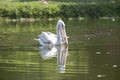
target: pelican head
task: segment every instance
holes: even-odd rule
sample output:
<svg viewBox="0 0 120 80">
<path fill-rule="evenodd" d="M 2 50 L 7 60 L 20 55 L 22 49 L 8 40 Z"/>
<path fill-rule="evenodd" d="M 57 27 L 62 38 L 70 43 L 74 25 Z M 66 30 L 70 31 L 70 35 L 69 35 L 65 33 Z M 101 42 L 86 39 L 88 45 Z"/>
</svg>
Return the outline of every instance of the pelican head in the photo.
<svg viewBox="0 0 120 80">
<path fill-rule="evenodd" d="M 66 44 L 67 46 L 68 42 L 68 38 L 66 34 L 66 31 L 64 22 L 60 19 L 57 23 L 56 27 L 57 37 L 57 44 Z"/>
</svg>

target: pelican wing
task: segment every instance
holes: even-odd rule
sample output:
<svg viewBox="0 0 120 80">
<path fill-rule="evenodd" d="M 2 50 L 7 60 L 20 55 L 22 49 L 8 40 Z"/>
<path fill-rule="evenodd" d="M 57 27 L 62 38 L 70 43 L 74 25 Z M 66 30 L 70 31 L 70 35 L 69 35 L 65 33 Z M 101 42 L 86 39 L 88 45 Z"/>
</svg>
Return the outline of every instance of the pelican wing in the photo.
<svg viewBox="0 0 120 80">
<path fill-rule="evenodd" d="M 55 44 L 57 40 L 57 39 L 56 35 L 50 32 L 41 32 L 43 33 L 39 35 L 39 39 L 41 40 L 39 40 L 41 45 L 42 45 Z"/>
</svg>

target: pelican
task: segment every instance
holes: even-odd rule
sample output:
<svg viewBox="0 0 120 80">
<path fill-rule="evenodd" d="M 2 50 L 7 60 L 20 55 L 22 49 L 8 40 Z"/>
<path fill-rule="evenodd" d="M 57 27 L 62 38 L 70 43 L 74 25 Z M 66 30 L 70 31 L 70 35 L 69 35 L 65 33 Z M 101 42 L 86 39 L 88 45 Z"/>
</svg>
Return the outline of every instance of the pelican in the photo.
<svg viewBox="0 0 120 80">
<path fill-rule="evenodd" d="M 65 26 L 64 22 L 60 19 L 61 20 L 58 20 L 56 27 L 56 34 L 55 34 L 51 32 L 42 32 L 38 37 L 40 38 L 36 40 L 40 41 L 39 42 L 41 46 L 49 46 L 53 45 L 51 46 L 58 45 L 63 45 L 61 44 L 66 45 L 68 45 L 68 38 L 66 32 Z"/>
</svg>

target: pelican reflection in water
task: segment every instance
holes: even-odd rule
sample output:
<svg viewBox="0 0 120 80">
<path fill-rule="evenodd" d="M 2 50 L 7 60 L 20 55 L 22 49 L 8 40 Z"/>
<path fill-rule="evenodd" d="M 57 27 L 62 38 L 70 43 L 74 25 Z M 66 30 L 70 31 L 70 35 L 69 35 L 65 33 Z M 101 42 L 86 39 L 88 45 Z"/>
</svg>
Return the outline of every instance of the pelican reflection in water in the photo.
<svg viewBox="0 0 120 80">
<path fill-rule="evenodd" d="M 63 46 L 65 45 L 61 46 L 58 46 L 57 49 L 57 62 L 60 73 L 65 73 L 66 62 L 68 53 L 68 46 Z"/>
<path fill-rule="evenodd" d="M 40 48 L 40 52 L 43 59 L 49 59 L 53 57 L 57 57 L 57 62 L 58 68 L 60 73 L 65 73 L 66 62 L 67 60 L 68 50 L 68 46 L 64 45 L 60 45 L 62 46 L 59 46 L 49 47 L 50 48 L 42 46 Z"/>
</svg>

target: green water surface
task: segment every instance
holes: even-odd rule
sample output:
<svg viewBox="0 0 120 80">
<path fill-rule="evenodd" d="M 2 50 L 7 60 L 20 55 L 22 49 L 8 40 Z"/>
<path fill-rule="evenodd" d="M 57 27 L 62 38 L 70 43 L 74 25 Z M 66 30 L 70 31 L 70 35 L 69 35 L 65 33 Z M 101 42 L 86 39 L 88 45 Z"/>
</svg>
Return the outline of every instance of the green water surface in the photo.
<svg viewBox="0 0 120 80">
<path fill-rule="evenodd" d="M 38 42 L 34 40 L 42 31 L 49 31 L 55 33 L 56 33 L 56 22 L 58 21 L 47 21 L 43 20 L 32 22 L 25 21 L 21 22 L 9 22 L 1 21 L 0 24 L 0 80 L 120 80 L 120 27 L 120 20 L 118 19 L 117 18 L 114 22 L 110 19 L 108 20 L 98 19 L 100 20 L 85 19 L 83 20 L 64 20 L 66 27 L 67 33 L 69 37 L 69 44 L 67 48 L 68 52 L 66 56 L 65 68 L 64 73 L 60 73 L 59 69 L 58 60 L 58 55 L 57 51 L 53 56 L 48 56 L 47 58 L 43 58 L 41 54 L 42 54 L 39 43 Z M 53 49 L 49 49 L 50 52 Z"/>
</svg>

